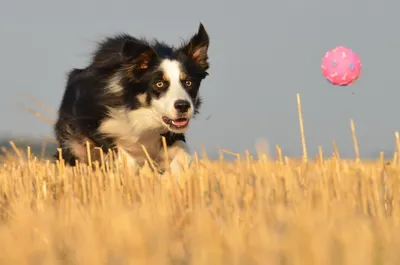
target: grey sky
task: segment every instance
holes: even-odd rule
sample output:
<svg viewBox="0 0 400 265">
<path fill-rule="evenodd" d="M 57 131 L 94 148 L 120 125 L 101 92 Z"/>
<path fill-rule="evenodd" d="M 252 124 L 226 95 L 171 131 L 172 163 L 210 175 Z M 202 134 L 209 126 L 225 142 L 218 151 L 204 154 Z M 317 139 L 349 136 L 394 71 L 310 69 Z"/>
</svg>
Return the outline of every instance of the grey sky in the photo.
<svg viewBox="0 0 400 265">
<path fill-rule="evenodd" d="M 209 54 L 211 66 L 210 75 L 203 83 L 201 93 L 205 102 L 202 108 L 202 114 L 192 124 L 188 136 L 189 143 L 195 150 L 202 144 L 211 152 L 215 152 L 218 145 L 233 151 L 253 150 L 257 139 L 266 139 L 273 147 L 277 143 L 282 147 L 285 153 L 300 154 L 301 150 L 296 101 L 296 92 L 300 93 L 302 101 L 307 145 L 310 153 L 315 154 L 320 143 L 327 152 L 332 152 L 332 139 L 336 140 L 343 155 L 354 156 L 349 121 L 352 117 L 355 121 L 362 156 L 383 150 L 391 150 L 394 145 L 394 132 L 400 128 L 397 108 L 400 92 L 397 81 L 400 57 L 400 35 L 398 31 L 400 2 L 395 0 L 347 0 L 325 1 L 317 0 L 217 1 L 209 0 L 195 1 L 173 0 L 166 1 L 80 0 L 57 1 L 51 0 L 27 1 L 14 0 L 2 2 L 0 9 L 0 32 L 1 36 L 0 63 L 0 81 L 4 89 L 0 101 L 0 117 L 3 121 L 0 130 L 17 134 L 52 135 L 52 128 L 14 104 L 18 102 L 31 104 L 21 94 L 28 93 L 56 109 L 63 93 L 66 73 L 73 67 L 84 67 L 96 41 L 107 35 L 123 31 L 136 36 L 155 37 L 172 44 L 179 44 L 182 38 L 187 38 L 196 32 L 199 22 L 203 22 L 211 38 Z M 329 85 L 321 75 L 320 67 L 321 59 L 326 51 L 340 45 L 346 46 L 358 53 L 363 64 L 362 76 L 353 86 L 342 88 Z"/>
</svg>

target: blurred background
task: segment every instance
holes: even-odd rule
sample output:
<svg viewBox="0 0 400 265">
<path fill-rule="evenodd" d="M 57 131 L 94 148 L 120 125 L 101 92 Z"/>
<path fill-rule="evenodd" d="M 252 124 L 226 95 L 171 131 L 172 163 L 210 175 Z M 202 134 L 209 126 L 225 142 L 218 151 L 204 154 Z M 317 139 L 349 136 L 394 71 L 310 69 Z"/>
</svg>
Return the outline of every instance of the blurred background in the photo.
<svg viewBox="0 0 400 265">
<path fill-rule="evenodd" d="M 45 139 L 54 137 L 51 125 L 33 115 L 24 106 L 34 108 L 51 120 L 56 120 L 53 111 L 57 110 L 62 96 L 67 72 L 74 67 L 85 67 L 96 41 L 106 36 L 120 32 L 163 40 L 171 44 L 178 44 L 196 32 L 200 21 L 205 25 L 211 40 L 209 52 L 211 67 L 210 74 L 203 84 L 200 92 L 205 101 L 200 115 L 191 125 L 187 140 L 194 151 L 199 151 L 203 145 L 211 156 L 217 156 L 219 146 L 234 152 L 242 152 L 247 149 L 254 153 L 257 141 L 263 140 L 268 142 L 271 152 L 275 155 L 275 144 L 279 144 L 285 155 L 297 156 L 301 154 L 301 148 L 296 99 L 296 93 L 300 93 L 303 106 L 305 133 L 309 154 L 316 154 L 319 144 L 328 154 L 333 151 L 331 140 L 335 140 L 343 157 L 354 157 L 349 120 L 354 118 L 362 157 L 377 157 L 381 150 L 392 156 L 394 145 L 394 132 L 400 129 L 397 107 L 400 94 L 398 87 L 398 64 L 400 57 L 400 37 L 398 31 L 400 2 L 393 0 L 338 0 L 331 2 L 317 0 L 245 1 L 217 1 L 211 0 L 193 1 L 173 0 L 167 1 L 87 0 L 52 1 L 48 0 L 28 1 L 15 0 L 2 2 L 0 6 L 0 32 L 1 36 L 0 65 L 2 90 L 0 100 L 0 130 L 2 141 L 0 145 L 9 146 L 8 140 L 36 142 L 39 149 Z M 321 60 L 326 51 L 340 45 L 350 48 L 360 56 L 363 66 L 361 78 L 353 85 L 348 87 L 334 87 L 323 78 L 320 69 Z M 35 104 L 33 98 L 52 108 L 47 110 Z"/>
</svg>

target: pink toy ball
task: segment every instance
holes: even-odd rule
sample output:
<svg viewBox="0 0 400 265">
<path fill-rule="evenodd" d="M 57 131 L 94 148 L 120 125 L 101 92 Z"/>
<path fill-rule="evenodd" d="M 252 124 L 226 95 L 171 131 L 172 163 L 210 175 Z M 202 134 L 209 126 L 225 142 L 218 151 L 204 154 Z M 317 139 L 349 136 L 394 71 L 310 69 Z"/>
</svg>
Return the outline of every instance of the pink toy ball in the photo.
<svg viewBox="0 0 400 265">
<path fill-rule="evenodd" d="M 322 72 L 325 77 L 331 84 L 341 86 L 346 86 L 351 84 L 355 82 L 360 76 L 362 67 L 361 62 L 358 55 L 351 50 L 343 46 L 339 46 L 330 51 L 327 52 L 322 60 L 322 64 L 321 66 Z"/>
</svg>

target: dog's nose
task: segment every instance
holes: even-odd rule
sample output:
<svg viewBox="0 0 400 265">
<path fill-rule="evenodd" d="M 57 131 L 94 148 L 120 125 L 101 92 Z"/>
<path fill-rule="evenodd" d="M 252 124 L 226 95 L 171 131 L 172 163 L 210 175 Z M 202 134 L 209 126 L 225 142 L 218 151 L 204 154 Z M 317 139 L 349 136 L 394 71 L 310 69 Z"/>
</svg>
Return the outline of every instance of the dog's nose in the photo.
<svg viewBox="0 0 400 265">
<path fill-rule="evenodd" d="M 175 100 L 174 106 L 177 111 L 178 109 L 178 112 L 183 113 L 187 112 L 190 107 L 190 103 L 186 100 L 177 100 L 176 102 Z"/>
</svg>

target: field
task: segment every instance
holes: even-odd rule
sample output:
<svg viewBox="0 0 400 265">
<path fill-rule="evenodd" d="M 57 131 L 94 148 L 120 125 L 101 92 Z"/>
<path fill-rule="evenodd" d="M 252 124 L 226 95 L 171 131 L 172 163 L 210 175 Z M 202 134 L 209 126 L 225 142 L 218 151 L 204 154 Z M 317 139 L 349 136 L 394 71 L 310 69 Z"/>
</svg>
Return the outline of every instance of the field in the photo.
<svg viewBox="0 0 400 265">
<path fill-rule="evenodd" d="M 0 171 L 1 203 L 0 250 L 0 264 L 225 264 L 400 264 L 400 240 L 398 236 L 400 217 L 400 170 L 396 163 L 351 161 L 341 159 L 335 155 L 326 159 L 319 157 L 314 161 L 291 160 L 284 157 L 274 162 L 265 153 L 256 158 L 243 156 L 232 162 L 201 160 L 195 159 L 193 167 L 186 171 L 177 181 L 170 175 L 161 178 L 147 165 L 138 176 L 132 176 L 123 164 L 105 164 L 90 168 L 84 165 L 73 168 L 42 162 L 34 158 L 4 164 Z"/>
<path fill-rule="evenodd" d="M 308 158 L 304 135 L 300 104 L 299 105 L 300 130 L 303 147 L 302 159 L 287 158 L 276 145 L 278 159 L 273 159 L 265 152 L 255 156 L 235 154 L 235 161 L 225 161 L 222 151 L 220 160 L 210 161 L 205 154 L 195 155 L 192 166 L 179 176 L 159 176 L 149 163 L 135 177 L 124 163 L 104 162 L 91 167 L 81 164 L 75 168 L 65 166 L 63 162 L 53 163 L 34 157 L 29 149 L 19 149 L 12 143 L 13 150 L 7 151 L 0 168 L 0 264 L 14 265 L 35 264 L 113 265 L 132 264 L 223 265 L 227 264 L 310 265 L 381 265 L 400 264 L 400 169 L 396 152 L 388 161 L 382 156 L 376 161 L 364 161 L 360 159 L 354 125 L 351 121 L 356 156 L 354 160 L 342 159 L 336 147 L 333 154 L 324 154 L 322 148 L 314 159 Z M 397 147 L 400 147 L 399 137 L 396 133 Z"/>
</svg>

